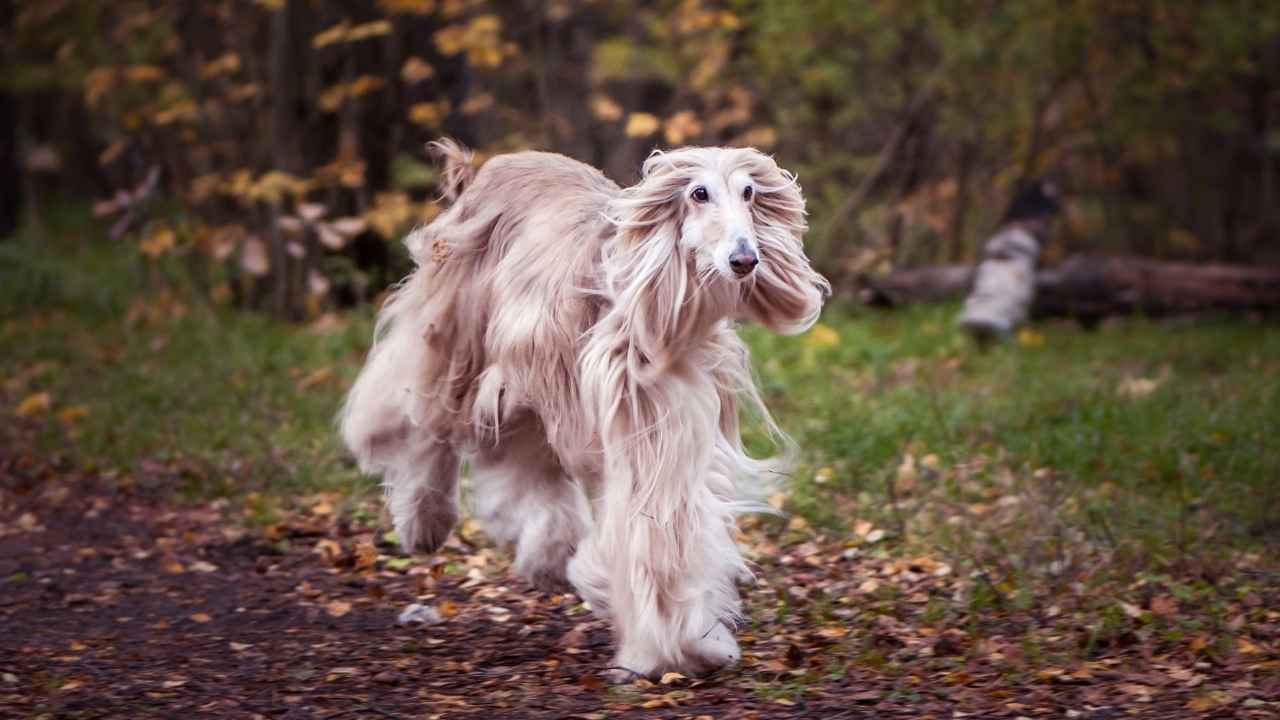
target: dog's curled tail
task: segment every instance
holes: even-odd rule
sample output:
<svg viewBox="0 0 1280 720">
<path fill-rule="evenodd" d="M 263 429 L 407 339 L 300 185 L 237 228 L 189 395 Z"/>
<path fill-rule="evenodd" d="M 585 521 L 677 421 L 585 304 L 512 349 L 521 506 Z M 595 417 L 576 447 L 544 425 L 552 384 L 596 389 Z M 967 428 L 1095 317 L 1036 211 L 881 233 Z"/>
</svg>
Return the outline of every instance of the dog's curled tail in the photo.
<svg viewBox="0 0 1280 720">
<path fill-rule="evenodd" d="M 428 150 L 437 157 L 441 165 L 441 176 L 440 183 L 443 199 L 449 203 L 453 203 L 473 180 L 477 170 L 473 162 L 474 152 L 451 138 L 445 137 L 427 144 Z"/>
</svg>

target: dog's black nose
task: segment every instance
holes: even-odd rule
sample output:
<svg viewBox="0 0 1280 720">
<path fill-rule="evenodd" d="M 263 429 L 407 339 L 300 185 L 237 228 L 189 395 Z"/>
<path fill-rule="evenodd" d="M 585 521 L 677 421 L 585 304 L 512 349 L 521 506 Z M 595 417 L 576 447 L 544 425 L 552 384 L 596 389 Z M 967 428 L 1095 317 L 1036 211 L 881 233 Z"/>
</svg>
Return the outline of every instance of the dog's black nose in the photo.
<svg viewBox="0 0 1280 720">
<path fill-rule="evenodd" d="M 734 273 L 740 276 L 745 276 L 753 271 L 759 262 L 757 254 L 743 241 L 739 241 L 738 245 L 729 257 L 729 263 Z"/>
</svg>

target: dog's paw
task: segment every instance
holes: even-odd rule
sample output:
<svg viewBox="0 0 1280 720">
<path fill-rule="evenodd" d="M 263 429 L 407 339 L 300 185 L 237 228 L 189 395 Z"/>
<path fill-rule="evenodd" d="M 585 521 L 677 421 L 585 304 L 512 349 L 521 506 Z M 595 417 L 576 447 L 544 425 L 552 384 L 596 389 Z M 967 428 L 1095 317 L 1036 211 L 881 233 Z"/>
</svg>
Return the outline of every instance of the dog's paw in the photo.
<svg viewBox="0 0 1280 720">
<path fill-rule="evenodd" d="M 433 553 L 446 541 L 459 519 L 456 507 L 446 505 L 420 510 L 408 517 L 394 517 L 396 530 L 405 551 L 409 553 Z"/>
<path fill-rule="evenodd" d="M 741 651 L 731 629 L 723 623 L 718 622 L 701 637 L 686 643 L 685 651 L 687 658 L 688 670 L 694 675 L 707 675 L 737 664 L 741 659 Z"/>
<path fill-rule="evenodd" d="M 604 678 L 609 684 L 618 685 L 628 684 L 642 678 L 646 678 L 646 675 L 624 667 L 614 666 L 606 669 L 603 673 Z"/>
</svg>

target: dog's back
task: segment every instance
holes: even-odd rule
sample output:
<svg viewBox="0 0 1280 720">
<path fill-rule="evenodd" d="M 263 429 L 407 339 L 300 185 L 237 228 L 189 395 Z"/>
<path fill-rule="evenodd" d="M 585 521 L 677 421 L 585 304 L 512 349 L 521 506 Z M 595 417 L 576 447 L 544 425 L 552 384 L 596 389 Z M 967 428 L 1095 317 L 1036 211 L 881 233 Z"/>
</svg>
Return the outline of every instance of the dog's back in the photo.
<svg viewBox="0 0 1280 720">
<path fill-rule="evenodd" d="M 620 188 L 595 168 L 563 156 L 541 151 L 494 156 L 476 170 L 469 151 L 447 141 L 435 147 L 442 160 L 442 186 L 449 208 L 430 225 L 415 230 L 405 241 L 418 267 L 391 296 L 378 317 L 378 339 L 341 413 L 342 436 L 367 472 L 385 472 L 432 443 L 445 442 L 464 450 L 497 435 L 503 424 L 524 415 L 561 419 L 545 428 L 549 438 L 592 442 L 584 421 L 564 421 L 581 416 L 575 377 L 579 342 L 599 314 L 594 264 L 609 227 L 603 213 Z"/>
</svg>

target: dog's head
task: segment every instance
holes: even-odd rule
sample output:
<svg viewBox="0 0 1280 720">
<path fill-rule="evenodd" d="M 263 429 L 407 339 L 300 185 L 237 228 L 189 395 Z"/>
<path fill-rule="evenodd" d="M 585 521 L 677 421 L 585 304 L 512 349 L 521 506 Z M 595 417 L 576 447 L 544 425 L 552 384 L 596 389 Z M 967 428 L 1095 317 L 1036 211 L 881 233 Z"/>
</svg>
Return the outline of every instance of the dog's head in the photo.
<svg viewBox="0 0 1280 720">
<path fill-rule="evenodd" d="M 620 230 L 613 253 L 622 261 L 613 264 L 617 280 L 638 290 L 647 287 L 658 312 L 672 315 L 668 330 L 680 329 L 680 316 L 695 312 L 704 316 L 739 317 L 757 321 L 780 333 L 801 333 L 815 322 L 831 286 L 811 268 L 801 243 L 806 228 L 804 200 L 795 177 L 758 150 L 746 148 L 687 148 L 668 152 L 655 151 L 644 164 L 640 182 L 624 191 L 611 207 L 611 218 Z"/>
</svg>

